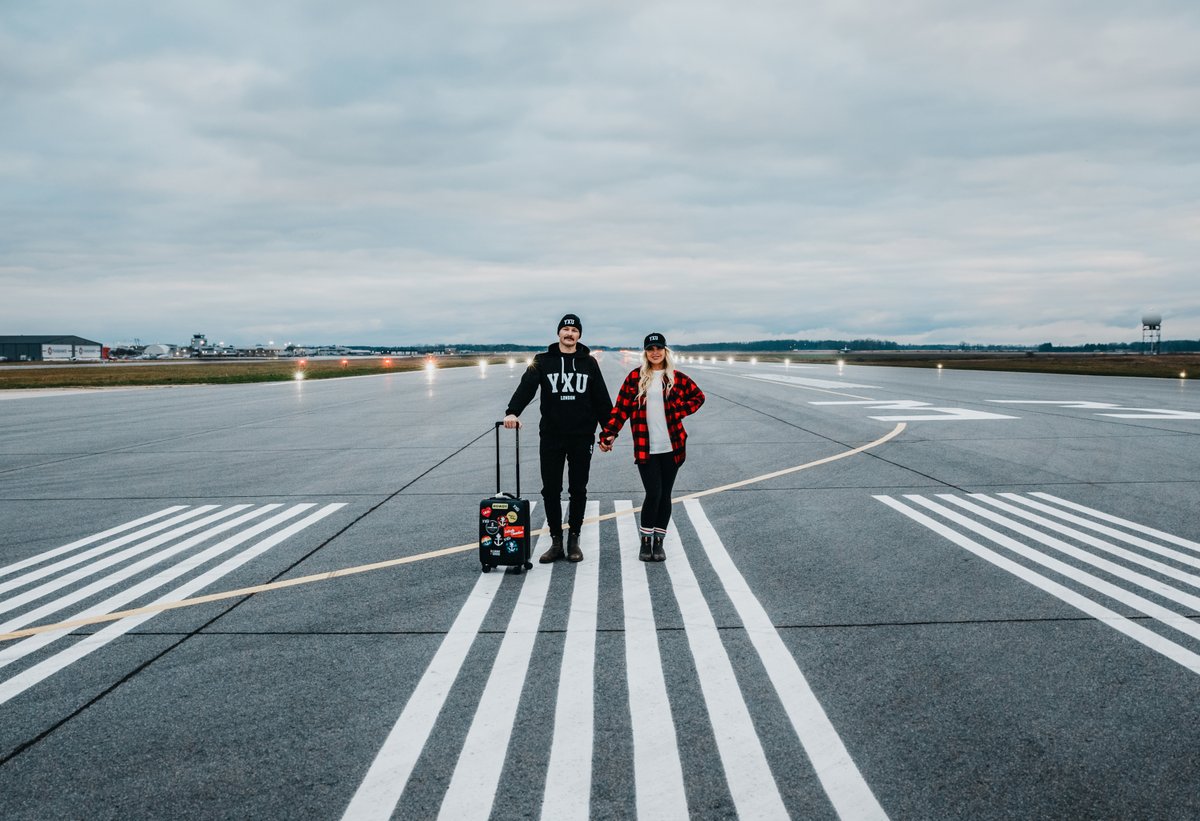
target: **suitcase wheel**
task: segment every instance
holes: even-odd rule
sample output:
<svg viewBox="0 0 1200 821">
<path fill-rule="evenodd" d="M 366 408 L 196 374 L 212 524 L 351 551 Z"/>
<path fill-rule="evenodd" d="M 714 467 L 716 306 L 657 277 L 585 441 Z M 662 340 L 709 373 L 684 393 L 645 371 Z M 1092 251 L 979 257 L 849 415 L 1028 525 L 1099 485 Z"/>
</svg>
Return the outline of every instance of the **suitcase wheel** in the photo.
<svg viewBox="0 0 1200 821">
<path fill-rule="evenodd" d="M 528 561 L 524 563 L 524 568 L 527 570 L 531 570 L 533 567 L 533 563 Z"/>
<path fill-rule="evenodd" d="M 481 569 L 483 573 L 487 573 L 491 571 L 492 567 L 485 563 L 481 563 Z"/>
</svg>

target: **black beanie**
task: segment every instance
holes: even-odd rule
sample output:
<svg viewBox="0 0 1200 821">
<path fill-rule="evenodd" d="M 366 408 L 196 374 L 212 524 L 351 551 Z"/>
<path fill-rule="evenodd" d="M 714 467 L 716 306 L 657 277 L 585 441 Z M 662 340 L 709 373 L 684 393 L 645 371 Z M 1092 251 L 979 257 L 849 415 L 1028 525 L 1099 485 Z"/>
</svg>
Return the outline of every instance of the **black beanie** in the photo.
<svg viewBox="0 0 1200 821">
<path fill-rule="evenodd" d="M 559 321 L 557 331 L 561 331 L 565 327 L 573 327 L 577 329 L 582 336 L 582 325 L 578 316 L 570 313 L 563 316 Z"/>
</svg>

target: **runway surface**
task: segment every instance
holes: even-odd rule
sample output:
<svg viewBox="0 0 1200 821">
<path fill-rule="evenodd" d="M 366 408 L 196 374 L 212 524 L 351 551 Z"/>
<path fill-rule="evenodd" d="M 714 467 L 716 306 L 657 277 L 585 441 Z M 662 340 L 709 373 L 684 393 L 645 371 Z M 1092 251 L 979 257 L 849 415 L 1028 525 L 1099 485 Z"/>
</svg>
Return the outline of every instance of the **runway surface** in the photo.
<svg viewBox="0 0 1200 821">
<path fill-rule="evenodd" d="M 1194 818 L 1200 815 L 1200 753 L 1192 729 L 1200 720 L 1200 395 L 1185 381 L 877 368 L 708 362 L 680 365 L 708 395 L 703 409 L 686 423 L 690 437 L 663 565 L 636 561 L 636 508 L 642 496 L 626 429 L 613 453 L 593 457 L 584 562 L 484 575 L 473 551 L 425 555 L 475 540 L 479 500 L 494 491 L 493 429 L 521 372 L 504 366 L 297 383 L 15 396 L 4 402 L 0 439 L 0 634 L 131 609 L 135 616 L 0 641 L 0 818 L 271 818 Z M 523 416 L 522 489 L 541 528 L 535 404 Z M 159 612 L 145 606 L 263 585 L 264 591 Z M 603 363 L 611 394 L 627 369 L 612 354 Z M 406 558 L 412 561 L 329 579 L 312 576 Z"/>
</svg>

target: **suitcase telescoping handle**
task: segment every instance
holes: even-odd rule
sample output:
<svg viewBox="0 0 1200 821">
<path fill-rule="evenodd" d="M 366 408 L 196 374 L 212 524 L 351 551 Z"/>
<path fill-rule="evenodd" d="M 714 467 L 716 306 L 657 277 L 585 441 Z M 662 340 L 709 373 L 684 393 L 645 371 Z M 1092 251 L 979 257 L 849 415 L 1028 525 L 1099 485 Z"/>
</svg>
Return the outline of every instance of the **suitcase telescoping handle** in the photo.
<svg viewBox="0 0 1200 821">
<path fill-rule="evenodd" d="M 503 421 L 497 421 L 495 424 L 496 448 L 496 492 L 499 496 L 501 492 L 500 455 L 500 431 L 503 426 Z M 520 466 L 519 443 L 519 428 L 514 428 L 515 440 L 516 464 L 515 468 L 516 488 L 515 497 L 520 497 Z"/>
</svg>

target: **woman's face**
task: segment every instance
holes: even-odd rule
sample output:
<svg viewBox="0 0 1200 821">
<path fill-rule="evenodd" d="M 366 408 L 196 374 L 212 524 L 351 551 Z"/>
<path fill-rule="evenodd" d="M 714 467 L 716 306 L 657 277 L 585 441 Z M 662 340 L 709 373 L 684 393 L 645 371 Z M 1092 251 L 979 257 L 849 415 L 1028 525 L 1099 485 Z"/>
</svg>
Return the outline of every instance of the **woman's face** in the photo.
<svg viewBox="0 0 1200 821">
<path fill-rule="evenodd" d="M 653 368 L 662 368 L 665 357 L 665 348 L 657 346 L 653 346 L 645 350 L 648 360 Z"/>
</svg>

